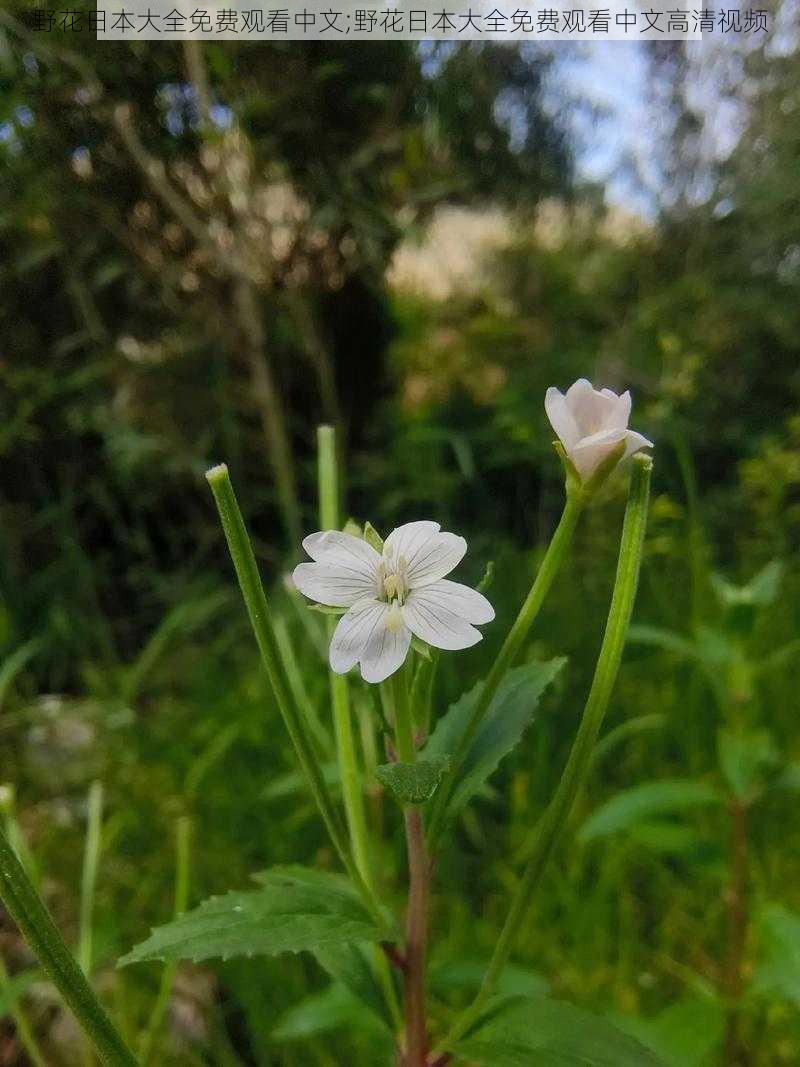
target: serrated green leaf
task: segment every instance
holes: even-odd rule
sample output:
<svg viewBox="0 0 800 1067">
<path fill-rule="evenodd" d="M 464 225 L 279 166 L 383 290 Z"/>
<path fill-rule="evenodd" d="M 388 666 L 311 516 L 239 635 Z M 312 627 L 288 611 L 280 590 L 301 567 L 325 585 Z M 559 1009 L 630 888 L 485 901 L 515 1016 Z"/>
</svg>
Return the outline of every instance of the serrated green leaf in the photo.
<svg viewBox="0 0 800 1067">
<path fill-rule="evenodd" d="M 562 668 L 566 660 L 558 658 L 543 663 L 532 662 L 509 671 L 494 697 L 465 757 L 447 806 L 448 819 L 457 813 L 482 787 L 501 761 L 518 743 L 532 718 L 541 695 Z M 423 751 L 424 758 L 429 759 L 450 755 L 457 750 L 481 688 L 482 681 L 452 705 L 440 720 Z"/>
<path fill-rule="evenodd" d="M 669 814 L 708 804 L 720 803 L 722 799 L 718 791 L 708 783 L 690 780 L 664 780 L 638 786 L 618 794 L 605 803 L 586 820 L 579 834 L 579 839 L 585 843 L 650 820 L 653 816 Z"/>
<path fill-rule="evenodd" d="M 787 1000 L 800 1007 L 800 916 L 781 905 L 773 904 L 765 908 L 758 922 L 760 957 L 749 991 L 749 995 L 776 997 Z"/>
<path fill-rule="evenodd" d="M 541 998 L 518 1000 L 502 1008 L 454 1049 L 460 1058 L 483 1067 L 663 1067 L 662 1061 L 650 1049 L 603 1018 L 591 1014 L 564 1002 Z"/>
<path fill-rule="evenodd" d="M 377 779 L 389 789 L 400 803 L 423 804 L 433 796 L 449 763 L 449 757 L 422 758 L 413 763 L 397 762 L 378 766 L 375 771 Z"/>
<path fill-rule="evenodd" d="M 228 959 L 235 956 L 272 955 L 287 951 L 313 951 L 337 944 L 378 940 L 381 934 L 345 878 L 328 873 L 300 867 L 273 868 L 256 876 L 262 887 L 252 892 L 233 892 L 209 900 L 175 920 L 155 929 L 149 937 L 119 961 L 119 966 L 150 960 L 203 960 L 217 957 Z"/>
</svg>

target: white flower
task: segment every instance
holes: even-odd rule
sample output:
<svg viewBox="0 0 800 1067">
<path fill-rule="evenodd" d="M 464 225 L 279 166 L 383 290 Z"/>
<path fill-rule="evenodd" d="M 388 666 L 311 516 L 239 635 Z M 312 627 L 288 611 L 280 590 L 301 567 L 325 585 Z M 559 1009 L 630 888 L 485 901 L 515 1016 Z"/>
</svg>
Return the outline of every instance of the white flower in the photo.
<svg viewBox="0 0 800 1067">
<path fill-rule="evenodd" d="M 575 382 L 564 395 L 554 387 L 548 388 L 545 399 L 545 409 L 550 422 L 582 480 L 587 480 L 620 442 L 625 441 L 624 459 L 645 447 L 652 447 L 652 442 L 639 433 L 628 429 L 631 406 L 631 397 L 628 391 L 619 396 L 609 389 L 595 390 L 589 381 L 582 378 Z"/>
<path fill-rule="evenodd" d="M 349 608 L 336 627 L 330 646 L 330 668 L 343 674 L 359 662 L 363 679 L 375 683 L 385 680 L 405 662 L 413 635 L 438 648 L 452 650 L 468 648 L 483 637 L 473 624 L 490 623 L 495 613 L 487 599 L 475 590 L 444 578 L 462 559 L 468 546 L 463 538 L 440 530 L 438 522 L 416 521 L 396 528 L 387 538 L 381 553 L 359 537 L 337 531 L 314 533 L 305 538 L 302 546 L 315 562 L 299 564 L 292 573 L 295 585 L 304 595 L 324 605 Z"/>
</svg>

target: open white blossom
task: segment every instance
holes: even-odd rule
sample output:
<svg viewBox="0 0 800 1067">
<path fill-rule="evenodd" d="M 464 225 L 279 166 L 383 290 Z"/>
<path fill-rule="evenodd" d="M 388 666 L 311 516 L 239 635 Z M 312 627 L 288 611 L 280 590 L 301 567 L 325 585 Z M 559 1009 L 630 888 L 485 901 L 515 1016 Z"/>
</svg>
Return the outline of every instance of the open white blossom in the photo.
<svg viewBox="0 0 800 1067">
<path fill-rule="evenodd" d="M 639 433 L 628 428 L 631 406 L 631 397 L 628 391 L 619 396 L 610 389 L 595 390 L 587 379 L 578 379 L 564 394 L 554 387 L 548 388 L 545 399 L 545 409 L 550 422 L 582 480 L 588 480 L 598 467 L 621 442 L 625 442 L 624 459 L 645 447 L 652 447 L 652 442 Z"/>
<path fill-rule="evenodd" d="M 373 683 L 384 681 L 405 662 L 413 635 L 440 649 L 456 650 L 472 646 L 483 637 L 474 624 L 489 623 L 494 617 L 494 610 L 482 593 L 444 578 L 462 559 L 468 546 L 462 537 L 441 530 L 438 522 L 418 521 L 399 526 L 387 537 L 381 554 L 365 540 L 336 530 L 311 534 L 303 540 L 303 547 L 314 562 L 297 565 L 293 573 L 294 584 L 305 596 L 324 605 L 348 608 L 334 631 L 329 653 L 331 669 L 343 674 L 359 662 L 363 679 Z"/>
</svg>

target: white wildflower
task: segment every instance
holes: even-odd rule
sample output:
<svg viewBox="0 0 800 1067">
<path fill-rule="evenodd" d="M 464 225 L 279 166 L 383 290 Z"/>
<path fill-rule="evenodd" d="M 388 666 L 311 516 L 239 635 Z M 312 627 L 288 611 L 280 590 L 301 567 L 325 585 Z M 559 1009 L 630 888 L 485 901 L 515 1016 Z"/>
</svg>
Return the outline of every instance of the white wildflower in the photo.
<svg viewBox="0 0 800 1067">
<path fill-rule="evenodd" d="M 362 676 L 368 682 L 382 682 L 404 664 L 413 635 L 436 648 L 452 650 L 468 648 L 483 637 L 473 624 L 489 623 L 494 617 L 494 610 L 483 594 L 444 578 L 462 559 L 468 546 L 463 538 L 440 530 L 438 522 L 418 521 L 399 526 L 387 537 L 381 553 L 361 538 L 335 530 L 311 534 L 303 540 L 303 547 L 315 562 L 299 564 L 292 573 L 295 585 L 305 596 L 324 605 L 348 608 L 334 631 L 330 649 L 330 668 L 342 674 L 359 662 Z"/>
<path fill-rule="evenodd" d="M 624 458 L 646 447 L 652 447 L 652 442 L 639 433 L 628 429 L 631 406 L 631 397 L 628 391 L 619 396 L 610 389 L 595 390 L 587 379 L 579 379 L 563 394 L 554 387 L 548 388 L 545 399 L 546 413 L 568 456 L 583 481 L 591 477 L 598 467 L 621 442 L 625 442 Z"/>
</svg>

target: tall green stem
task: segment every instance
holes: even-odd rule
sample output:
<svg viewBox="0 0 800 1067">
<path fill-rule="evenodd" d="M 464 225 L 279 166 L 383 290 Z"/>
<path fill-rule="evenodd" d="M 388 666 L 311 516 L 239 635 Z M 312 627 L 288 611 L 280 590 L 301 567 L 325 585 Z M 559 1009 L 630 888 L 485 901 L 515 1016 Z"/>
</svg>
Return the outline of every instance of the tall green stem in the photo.
<svg viewBox="0 0 800 1067">
<path fill-rule="evenodd" d="M 62 938 L 52 919 L 17 858 L 4 833 L 0 829 L 0 895 L 4 905 L 38 959 L 44 971 L 53 982 L 75 1015 L 80 1025 L 93 1044 L 102 1061 L 110 1067 L 136 1067 L 137 1062 L 101 1005 L 79 965 Z"/>
<path fill-rule="evenodd" d="M 347 677 L 330 670 L 329 675 L 337 754 L 348 830 L 355 864 L 369 890 L 375 892 L 374 870 L 372 866 L 362 784 L 363 780 L 356 753 Z M 318 476 L 320 521 L 322 530 L 334 530 L 339 528 L 339 489 L 337 448 L 334 427 L 321 425 L 317 430 L 318 450 Z M 398 1000 L 387 959 L 379 948 L 374 955 L 375 966 L 388 1008 L 396 1024 L 400 1026 L 402 1022 Z M 331 639 L 337 622 L 329 617 L 327 621 L 328 641 Z"/>
<path fill-rule="evenodd" d="M 643 454 L 634 458 L 613 594 L 600 653 L 579 729 L 553 799 L 536 827 L 532 852 L 515 895 L 478 995 L 470 1006 L 458 1019 L 437 1052 L 443 1052 L 462 1036 L 476 1020 L 487 1003 L 497 979 L 505 966 L 547 862 L 566 827 L 574 802 L 590 768 L 592 752 L 607 709 L 620 664 L 637 588 L 645 531 L 652 460 Z"/>
<path fill-rule="evenodd" d="M 371 914 L 382 927 L 386 927 L 386 921 L 374 893 L 364 880 L 352 858 L 345 830 L 326 783 L 310 737 L 308 724 L 301 709 L 295 703 L 281 658 L 252 547 L 230 479 L 227 467 L 222 464 L 208 471 L 206 476 L 213 492 L 245 604 L 276 702 L 332 842 L 344 866 Z"/>
<path fill-rule="evenodd" d="M 565 558 L 579 518 L 586 503 L 586 497 L 578 490 L 569 492 L 563 512 L 529 592 L 484 683 L 467 726 L 456 750 L 451 757 L 449 769 L 441 784 L 434 802 L 428 835 L 429 848 L 433 849 L 443 828 L 444 815 L 453 786 L 457 779 L 461 764 L 480 724 L 497 690 L 516 657 Z"/>
<path fill-rule="evenodd" d="M 355 863 L 366 883 L 372 886 L 373 876 L 370 860 L 368 834 L 362 788 L 362 776 L 357 762 L 347 677 L 330 670 L 329 676 L 336 742 L 345 810 Z M 318 447 L 318 474 L 320 522 L 322 530 L 337 530 L 339 526 L 339 490 L 335 430 L 330 426 L 320 426 L 317 431 Z M 336 620 L 329 617 L 327 621 L 329 642 L 336 626 Z"/>
</svg>

